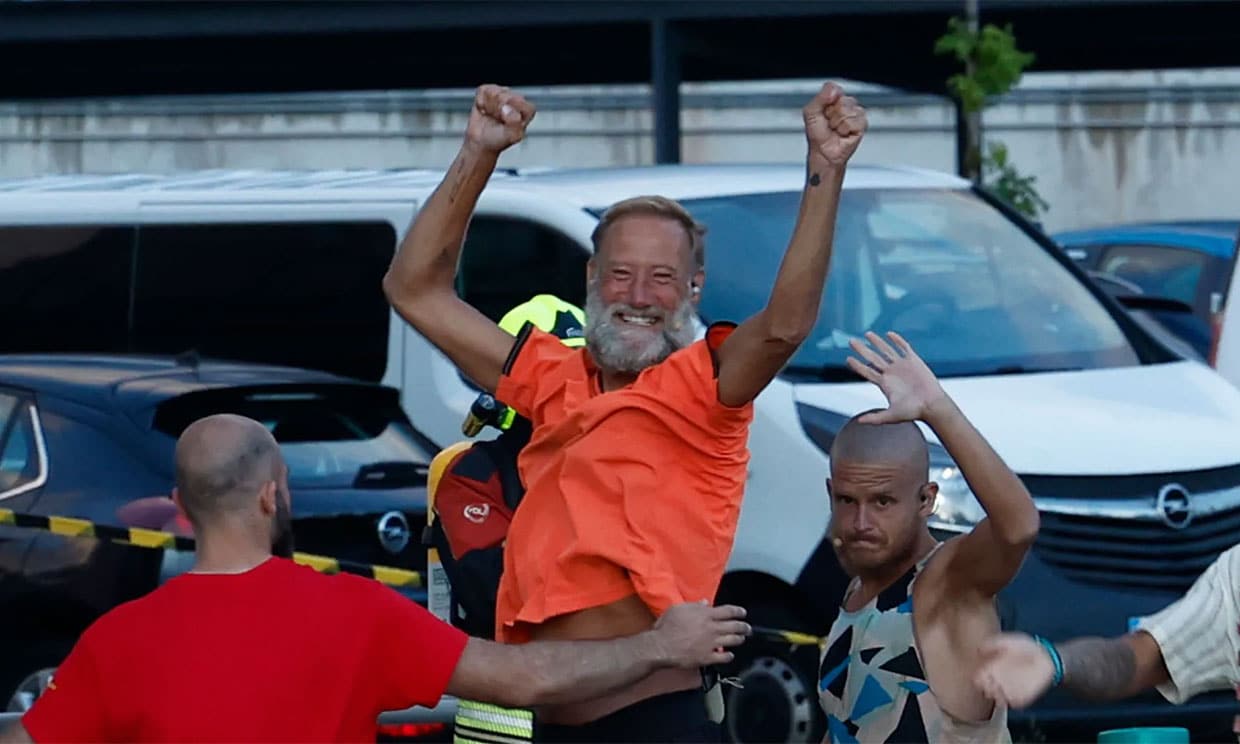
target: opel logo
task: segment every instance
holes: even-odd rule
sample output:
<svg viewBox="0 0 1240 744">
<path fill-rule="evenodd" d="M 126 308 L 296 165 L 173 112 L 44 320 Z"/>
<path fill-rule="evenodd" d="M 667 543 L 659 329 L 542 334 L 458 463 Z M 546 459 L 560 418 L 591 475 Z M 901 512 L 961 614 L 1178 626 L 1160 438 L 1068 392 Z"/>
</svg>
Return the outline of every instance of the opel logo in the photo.
<svg viewBox="0 0 1240 744">
<path fill-rule="evenodd" d="M 394 554 L 401 552 L 409 543 L 411 536 L 411 530 L 405 515 L 399 511 L 389 511 L 378 520 L 377 531 L 380 544 L 388 552 Z"/>
<path fill-rule="evenodd" d="M 1193 518 L 1190 493 L 1180 484 L 1169 484 L 1163 486 L 1157 494 L 1156 509 L 1159 516 L 1165 524 L 1174 529 L 1183 529 L 1190 525 Z"/>
</svg>

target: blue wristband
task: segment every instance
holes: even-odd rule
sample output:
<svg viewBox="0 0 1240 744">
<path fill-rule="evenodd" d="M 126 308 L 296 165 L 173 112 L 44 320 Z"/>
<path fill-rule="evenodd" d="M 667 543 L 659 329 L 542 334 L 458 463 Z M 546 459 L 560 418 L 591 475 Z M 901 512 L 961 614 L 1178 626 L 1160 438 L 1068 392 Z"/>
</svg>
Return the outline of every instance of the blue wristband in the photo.
<svg viewBox="0 0 1240 744">
<path fill-rule="evenodd" d="M 1061 657 L 1053 644 L 1045 638 L 1040 636 L 1034 636 L 1034 639 L 1042 646 L 1049 656 L 1054 666 L 1054 677 L 1052 683 L 1052 687 L 1059 687 L 1063 680 L 1064 674 L 1064 669 Z"/>
</svg>

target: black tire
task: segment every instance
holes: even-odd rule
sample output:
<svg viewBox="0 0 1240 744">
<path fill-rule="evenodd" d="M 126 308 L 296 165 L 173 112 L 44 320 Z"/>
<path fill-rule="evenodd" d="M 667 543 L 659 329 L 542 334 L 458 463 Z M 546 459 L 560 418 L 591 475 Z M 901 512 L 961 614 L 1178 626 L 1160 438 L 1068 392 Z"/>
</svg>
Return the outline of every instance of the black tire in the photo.
<svg viewBox="0 0 1240 744">
<path fill-rule="evenodd" d="M 724 676 L 737 678 L 742 688 L 723 683 L 726 714 L 723 724 L 724 740 L 730 744 L 804 743 L 818 744 L 823 738 L 826 723 L 817 698 L 816 687 L 818 652 L 817 646 L 794 646 L 753 638 L 745 643 L 737 653 L 735 661 L 724 672 Z M 777 629 L 810 632 L 794 612 L 781 605 L 759 605 L 748 608 L 748 621 L 755 625 Z"/>
</svg>

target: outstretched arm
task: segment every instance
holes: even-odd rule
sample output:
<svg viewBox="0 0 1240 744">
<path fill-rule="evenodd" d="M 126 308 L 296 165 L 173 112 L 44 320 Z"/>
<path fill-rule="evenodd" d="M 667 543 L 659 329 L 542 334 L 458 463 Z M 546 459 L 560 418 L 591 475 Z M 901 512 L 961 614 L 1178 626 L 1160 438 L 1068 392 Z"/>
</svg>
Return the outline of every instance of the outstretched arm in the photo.
<svg viewBox="0 0 1240 744">
<path fill-rule="evenodd" d="M 1015 576 L 1039 530 L 1039 516 L 1031 496 L 1024 485 L 968 420 L 942 388 L 932 372 L 902 337 L 889 332 L 890 345 L 875 333 L 866 335 L 873 348 L 854 339 L 852 347 L 868 364 L 849 358 L 850 367 L 882 389 L 891 404 L 889 410 L 869 415 L 863 422 L 875 423 L 919 419 L 927 423 L 956 463 L 987 515 L 973 530 L 960 538 L 954 550 L 949 553 L 950 568 L 945 574 L 955 587 L 992 597 Z"/>
<path fill-rule="evenodd" d="M 1079 696 L 1096 700 L 1112 700 L 1130 696 L 1154 687 L 1170 702 L 1179 704 L 1205 691 L 1231 688 L 1240 672 L 1240 662 L 1233 644 L 1237 601 L 1237 571 L 1240 567 L 1240 544 L 1222 553 L 1195 582 L 1183 597 L 1151 616 L 1140 619 L 1137 630 L 1119 638 L 1082 638 L 1054 644 L 1063 670 L 1062 686 Z M 1023 634 L 1001 634 L 982 643 L 975 684 L 994 700 L 1005 700 L 1015 708 L 1032 704 L 1053 684 L 1054 663 L 1050 652 L 1038 641 Z"/>
<path fill-rule="evenodd" d="M 809 148 L 806 179 L 796 225 L 765 308 L 744 322 L 724 341 L 718 352 L 719 365 L 718 400 L 728 406 L 741 406 L 757 396 L 793 355 L 816 323 L 830 261 L 837 211 L 847 162 L 857 147 L 866 128 L 866 111 L 835 84 L 827 84 L 802 111 Z"/>
<path fill-rule="evenodd" d="M 1109 701 L 1125 698 L 1168 681 L 1169 677 L 1158 643 L 1146 632 L 1137 632 L 1116 638 L 1079 638 L 1055 645 L 1063 667 L 1062 686 L 1078 697 L 1095 701 Z M 980 663 L 975 678 L 976 685 L 991 699 L 1016 709 L 1025 708 L 1037 701 L 1053 684 L 1055 669 L 1049 653 L 1039 642 L 1024 634 L 1010 633 L 988 639 L 980 648 Z"/>
<path fill-rule="evenodd" d="M 500 152 L 523 138 L 525 130 L 535 114 L 535 108 L 520 96 L 494 84 L 478 88 L 464 143 L 445 178 L 419 210 L 382 283 L 386 296 L 397 312 L 457 365 L 466 375 L 488 391 L 494 391 L 503 365 L 513 344 L 513 337 L 456 295 L 454 282 L 465 233 L 478 199 L 495 168 Z"/>
<path fill-rule="evenodd" d="M 695 668 L 731 662 L 733 654 L 725 650 L 740 645 L 752 630 L 743 620 L 745 610 L 734 606 L 711 607 L 705 604 L 685 604 L 672 607 L 661 617 L 652 630 L 632 636 L 606 641 L 549 641 L 515 645 L 498 644 L 474 638 L 469 640 L 446 691 L 461 698 L 488 701 L 504 706 L 521 707 L 581 701 L 599 697 L 637 682 L 657 669 L 669 667 Z"/>
</svg>

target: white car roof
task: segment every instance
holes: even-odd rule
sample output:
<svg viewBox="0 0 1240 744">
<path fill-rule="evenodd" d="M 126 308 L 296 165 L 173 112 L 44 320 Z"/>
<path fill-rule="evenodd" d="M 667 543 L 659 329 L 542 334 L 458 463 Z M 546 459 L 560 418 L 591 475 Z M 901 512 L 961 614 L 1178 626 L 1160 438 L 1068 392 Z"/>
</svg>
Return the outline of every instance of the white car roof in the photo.
<svg viewBox="0 0 1240 744">
<path fill-rule="evenodd" d="M 200 192 L 218 198 L 224 194 L 290 192 L 297 193 L 355 191 L 397 193 L 425 192 L 437 185 L 445 172 L 431 169 L 384 170 L 358 169 L 305 171 L 281 170 L 210 170 L 166 175 L 156 174 L 62 175 L 0 180 L 0 193 L 9 196 L 124 194 L 146 198 L 163 194 L 185 200 Z M 676 200 L 736 194 L 799 190 L 805 177 L 803 166 L 786 164 L 738 165 L 676 165 L 578 169 L 535 168 L 501 169 L 491 178 L 489 189 L 539 192 L 584 207 L 604 207 L 621 199 L 641 194 L 659 194 Z M 950 174 L 913 168 L 853 164 L 846 174 L 845 188 L 967 188 L 968 182 Z"/>
</svg>

